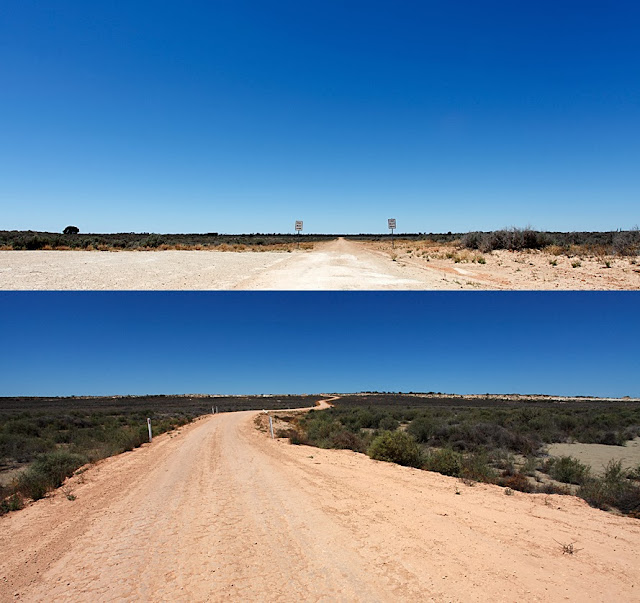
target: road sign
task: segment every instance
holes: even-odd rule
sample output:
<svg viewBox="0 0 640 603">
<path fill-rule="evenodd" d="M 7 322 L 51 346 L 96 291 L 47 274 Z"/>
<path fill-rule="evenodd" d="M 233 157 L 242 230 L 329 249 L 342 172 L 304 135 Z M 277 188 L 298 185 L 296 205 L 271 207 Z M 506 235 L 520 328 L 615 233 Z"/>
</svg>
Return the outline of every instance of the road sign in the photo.
<svg viewBox="0 0 640 603">
<path fill-rule="evenodd" d="M 391 229 L 396 229 L 396 219 L 388 219 L 388 228 Z"/>
<path fill-rule="evenodd" d="M 302 231 L 303 227 L 303 221 L 296 221 L 295 224 L 295 230 L 298 231 Z"/>
</svg>

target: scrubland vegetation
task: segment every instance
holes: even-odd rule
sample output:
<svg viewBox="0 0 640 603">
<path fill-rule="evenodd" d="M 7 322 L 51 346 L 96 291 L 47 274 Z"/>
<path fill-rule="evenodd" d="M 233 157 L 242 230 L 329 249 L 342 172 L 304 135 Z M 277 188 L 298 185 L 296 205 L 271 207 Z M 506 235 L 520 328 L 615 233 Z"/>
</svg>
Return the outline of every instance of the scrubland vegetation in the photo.
<svg viewBox="0 0 640 603">
<path fill-rule="evenodd" d="M 154 436 L 183 426 L 198 416 L 210 413 L 214 405 L 219 412 L 255 409 L 277 409 L 313 406 L 320 396 L 229 397 L 183 396 L 146 396 L 142 397 L 80 398 L 0 398 L 0 514 L 21 508 L 25 501 L 43 498 L 51 490 L 58 487 L 83 465 L 136 448 L 148 441 L 147 418 L 151 418 Z"/>
<path fill-rule="evenodd" d="M 289 429 L 279 433 L 297 444 L 307 444 L 325 448 L 349 449 L 368 454 L 371 458 L 419 468 L 461 478 L 472 483 L 478 481 L 496 484 L 512 490 L 543 493 L 576 494 L 594 506 L 640 517 L 640 468 L 625 472 L 619 462 L 611 462 L 600 475 L 571 457 L 549 457 L 544 451 L 546 443 L 561 442 L 597 443 L 620 446 L 640 435 L 640 403 L 581 402 L 561 403 L 551 400 L 532 403 L 454 399 L 447 405 L 446 399 L 384 396 L 367 397 L 369 405 L 356 395 L 337 400 L 335 408 L 292 419 Z"/>
<path fill-rule="evenodd" d="M 637 256 L 640 252 L 640 232 L 637 228 L 627 231 L 560 233 L 562 232 L 542 232 L 527 228 L 512 228 L 486 232 L 468 232 L 460 238 L 461 246 L 469 249 L 478 250 L 485 253 L 490 251 L 502 249 L 515 251 L 544 249 L 552 254 L 604 256 Z"/>
<path fill-rule="evenodd" d="M 30 231 L 0 231 L 0 249 L 11 250 L 92 250 L 107 251 L 130 250 L 174 250 L 261 251 L 286 251 L 297 247 L 299 242 L 301 249 L 311 249 L 314 242 L 335 239 L 333 235 L 254 234 L 234 235 L 221 235 L 217 233 L 195 234 L 116 233 L 112 234 L 68 234 Z"/>
<path fill-rule="evenodd" d="M 455 261 L 485 263 L 482 254 L 497 250 L 522 251 L 543 251 L 552 255 L 596 257 L 636 257 L 640 252 L 640 231 L 636 228 L 626 231 L 586 232 L 551 232 L 537 231 L 530 228 L 510 228 L 493 231 L 437 234 L 432 233 L 408 234 L 398 234 L 395 238 L 396 245 L 402 248 L 412 248 L 416 254 L 435 257 L 441 259 L 447 258 Z M 353 240 L 387 241 L 391 239 L 389 234 L 381 235 L 358 235 L 346 237 Z"/>
<path fill-rule="evenodd" d="M 183 234 L 129 233 L 59 233 L 28 231 L 0 231 L 0 249 L 11 250 L 68 249 L 109 251 L 128 250 L 215 250 L 224 251 L 289 250 L 300 244 L 301 248 L 312 249 L 315 242 L 333 240 L 342 235 L 255 233 L 251 234 L 223 235 L 217 233 Z M 468 249 L 479 253 L 466 258 L 481 258 L 480 254 L 502 249 L 511 251 L 544 250 L 555 255 L 580 256 L 623 256 L 634 257 L 640 254 L 640 231 L 636 228 L 626 231 L 586 232 L 547 232 L 526 228 L 510 228 L 493 231 L 460 233 L 400 233 L 395 235 L 395 240 L 430 245 L 443 245 L 450 244 L 461 249 Z M 390 241 L 390 233 L 372 234 L 344 235 L 348 240 L 375 241 Z"/>
</svg>

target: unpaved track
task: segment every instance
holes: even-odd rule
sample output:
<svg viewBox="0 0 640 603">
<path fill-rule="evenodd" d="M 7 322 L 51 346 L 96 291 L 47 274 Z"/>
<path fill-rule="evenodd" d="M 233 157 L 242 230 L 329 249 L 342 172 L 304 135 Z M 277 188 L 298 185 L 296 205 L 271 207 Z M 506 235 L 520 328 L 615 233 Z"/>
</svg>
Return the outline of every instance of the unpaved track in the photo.
<svg viewBox="0 0 640 603">
<path fill-rule="evenodd" d="M 516 494 L 506 497 L 501 488 L 486 485 L 466 486 L 451 478 L 378 462 L 349 451 L 326 451 L 272 440 L 254 428 L 255 411 L 207 417 L 183 429 L 179 435 L 158 437 L 153 444 L 102 462 L 85 473 L 85 483 L 72 485 L 77 500 L 69 501 L 62 493 L 0 519 L 0 600 L 63 601 L 163 600 L 168 601 L 273 600 L 336 601 L 623 601 L 640 600 L 640 521 L 596 511 L 574 497 Z M 575 542 L 576 554 L 564 556 L 559 543 Z"/>
<path fill-rule="evenodd" d="M 316 245 L 314 251 L 296 254 L 240 282 L 235 288 L 242 289 L 306 290 L 390 290 L 459 289 L 460 286 L 444 275 L 436 274 L 432 271 L 394 262 L 387 254 L 375 252 L 356 242 L 340 239 Z"/>
<path fill-rule="evenodd" d="M 460 289 L 461 285 L 447 274 L 395 262 L 386 254 L 373 251 L 358 243 L 340 239 L 332 242 L 316 243 L 313 251 L 273 252 L 159 251 L 140 252 L 136 251 L 110 252 L 86 251 L 0 251 L 0 289 L 29 290 L 209 290 L 229 289 L 252 290 L 311 290 Z"/>
</svg>

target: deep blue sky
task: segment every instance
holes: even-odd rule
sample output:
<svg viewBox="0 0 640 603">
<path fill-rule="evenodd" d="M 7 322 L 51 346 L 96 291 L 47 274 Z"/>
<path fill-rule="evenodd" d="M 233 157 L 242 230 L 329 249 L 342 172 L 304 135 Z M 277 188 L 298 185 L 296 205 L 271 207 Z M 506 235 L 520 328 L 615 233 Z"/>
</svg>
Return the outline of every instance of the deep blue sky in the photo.
<svg viewBox="0 0 640 603">
<path fill-rule="evenodd" d="M 155 1 L 4 0 L 0 12 L 0 228 L 58 230 L 71 223 L 85 231 L 232 232 L 288 232 L 300 218 L 309 232 L 384 232 L 387 217 L 397 217 L 399 231 L 461 231 L 517 225 L 553 230 L 605 230 L 637 225 L 640 187 L 640 4 L 635 1 L 378 1 Z"/>
<path fill-rule="evenodd" d="M 6 292 L 0 294 L 0 395 L 36 395 L 182 393 L 315 393 L 333 391 L 438 391 L 454 393 L 529 393 L 619 396 L 640 396 L 638 345 L 640 338 L 639 294 L 633 293 L 510 293 L 446 293 L 374 292 L 326 293 L 224 292 L 212 293 L 139 292 Z"/>
</svg>

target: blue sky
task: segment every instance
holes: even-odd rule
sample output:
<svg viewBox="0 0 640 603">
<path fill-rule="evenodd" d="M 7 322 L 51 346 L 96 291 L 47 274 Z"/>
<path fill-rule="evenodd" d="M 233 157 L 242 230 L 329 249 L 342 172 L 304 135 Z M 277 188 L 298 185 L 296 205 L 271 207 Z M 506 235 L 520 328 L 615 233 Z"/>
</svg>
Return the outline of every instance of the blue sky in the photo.
<svg viewBox="0 0 640 603">
<path fill-rule="evenodd" d="M 640 187 L 640 65 L 639 4 L 631 1 L 449 2 L 336 1 L 312 2 L 236 0 L 166 2 L 105 2 L 4 0 L 0 18 L 0 229 L 58 230 L 75 223 L 85 232 L 140 231 L 173 232 L 289 232 L 296 219 L 304 219 L 307 232 L 385 232 L 387 217 L 397 217 L 400 232 L 460 231 L 529 225 L 547 230 L 607 230 L 637 225 Z"/>
<path fill-rule="evenodd" d="M 637 293 L 536 293 L 500 292 L 496 293 L 328 292 L 162 292 L 0 292 L 0 328 L 4 342 L 0 349 L 0 395 L 96 395 L 165 393 L 310 393 L 370 390 L 389 391 L 437 391 L 455 393 L 530 393 L 640 397 L 637 344 L 640 334 Z"/>
</svg>

